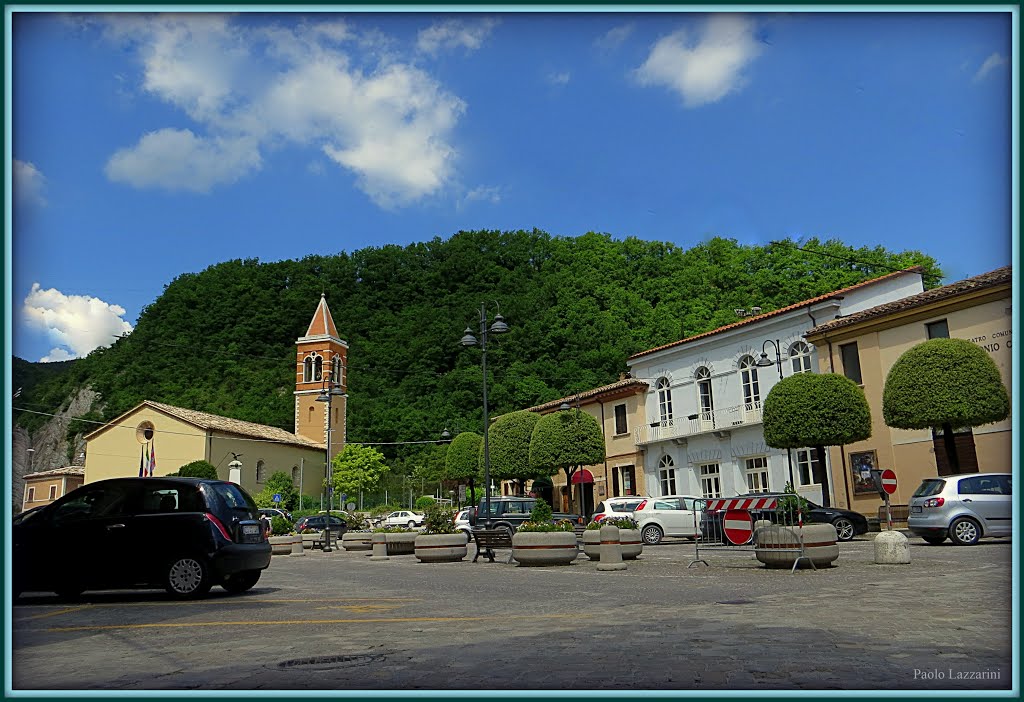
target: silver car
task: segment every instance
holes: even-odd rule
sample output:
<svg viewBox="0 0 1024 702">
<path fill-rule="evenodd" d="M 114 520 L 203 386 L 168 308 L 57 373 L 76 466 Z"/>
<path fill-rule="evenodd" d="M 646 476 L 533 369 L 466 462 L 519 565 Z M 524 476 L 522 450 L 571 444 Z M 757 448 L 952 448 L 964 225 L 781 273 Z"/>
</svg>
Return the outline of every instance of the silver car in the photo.
<svg viewBox="0 0 1024 702">
<path fill-rule="evenodd" d="M 974 473 L 926 478 L 913 494 L 909 504 L 908 529 L 932 545 L 940 544 L 948 538 L 958 545 L 974 545 L 982 537 L 1010 536 L 1012 529 L 1012 481 L 1009 473 Z"/>
</svg>

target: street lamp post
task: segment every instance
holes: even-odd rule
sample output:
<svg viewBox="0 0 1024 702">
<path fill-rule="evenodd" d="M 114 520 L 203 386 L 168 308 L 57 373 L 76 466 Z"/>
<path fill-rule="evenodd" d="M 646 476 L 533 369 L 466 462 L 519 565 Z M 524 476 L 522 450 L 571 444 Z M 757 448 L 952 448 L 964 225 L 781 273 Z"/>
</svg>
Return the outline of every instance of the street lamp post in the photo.
<svg viewBox="0 0 1024 702">
<path fill-rule="evenodd" d="M 489 529 L 491 525 L 490 497 L 491 493 L 488 434 L 489 424 L 487 392 L 487 378 L 486 363 L 488 334 L 503 334 L 510 330 L 499 312 L 495 314 L 493 322 L 488 329 L 486 310 L 486 303 L 481 303 L 479 341 L 472 333 L 471 327 L 467 327 L 460 342 L 465 347 L 480 345 L 482 353 L 483 401 L 483 438 L 484 460 L 485 504 L 485 527 Z"/>
<path fill-rule="evenodd" d="M 762 346 L 762 353 L 754 365 L 761 367 L 769 367 L 776 364 L 778 371 L 780 380 L 783 380 L 783 371 L 780 347 L 780 342 L 777 340 L 766 340 Z M 789 483 L 793 490 L 796 491 L 792 462 L 791 449 L 787 448 L 787 458 L 789 478 Z M 766 350 L 769 345 L 773 346 L 775 353 L 775 362 L 771 361 Z"/>
<path fill-rule="evenodd" d="M 347 395 L 340 388 L 339 384 L 334 381 L 334 370 L 333 365 L 336 361 L 332 360 L 332 371 L 324 376 L 321 393 L 317 396 L 316 402 L 327 402 L 327 425 L 326 448 L 325 479 L 325 489 L 328 499 L 328 507 L 325 520 L 325 541 L 323 550 L 326 554 L 332 552 L 331 543 L 330 515 L 331 507 L 331 447 L 333 427 L 332 406 L 333 397 Z"/>
</svg>

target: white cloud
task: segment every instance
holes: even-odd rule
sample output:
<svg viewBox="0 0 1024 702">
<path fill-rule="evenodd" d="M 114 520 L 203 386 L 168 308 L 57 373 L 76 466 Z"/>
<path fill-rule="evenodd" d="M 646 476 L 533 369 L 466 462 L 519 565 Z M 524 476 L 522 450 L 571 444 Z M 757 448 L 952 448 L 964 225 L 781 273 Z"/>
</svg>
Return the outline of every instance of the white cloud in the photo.
<svg viewBox="0 0 1024 702">
<path fill-rule="evenodd" d="M 657 41 L 643 65 L 634 72 L 640 84 L 664 86 L 680 94 L 686 107 L 696 107 L 715 102 L 740 89 L 744 83 L 743 71 L 760 52 L 760 45 L 753 35 L 754 26 L 752 21 L 740 15 L 713 15 L 708 20 L 701 35 L 695 38 L 684 28 Z"/>
<path fill-rule="evenodd" d="M 546 80 L 553 85 L 565 85 L 569 83 L 571 75 L 568 71 L 563 71 L 561 72 L 551 72 L 546 76 Z"/>
<path fill-rule="evenodd" d="M 44 191 L 46 183 L 46 178 L 37 168 L 34 164 L 14 159 L 13 164 L 13 171 L 12 192 L 16 203 L 22 205 L 29 205 L 46 206 Z"/>
<path fill-rule="evenodd" d="M 105 171 L 110 180 L 125 183 L 138 188 L 159 187 L 171 190 L 181 189 L 206 194 L 215 186 L 234 182 L 246 174 L 259 168 L 261 159 L 255 138 L 248 137 L 231 140 L 220 138 L 210 139 L 198 138 L 189 130 L 162 129 L 145 135 L 134 147 L 117 151 L 108 161 Z"/>
<path fill-rule="evenodd" d="M 461 47 L 471 51 L 477 51 L 497 24 L 497 20 L 489 18 L 481 21 L 470 23 L 457 20 L 448 20 L 431 26 L 419 32 L 417 39 L 417 47 L 419 51 L 431 55 L 436 55 L 442 50 L 453 50 Z"/>
<path fill-rule="evenodd" d="M 495 204 L 500 203 L 502 199 L 501 189 L 497 187 L 479 186 L 466 194 L 465 201 L 486 201 Z"/>
<path fill-rule="evenodd" d="M 315 148 L 355 176 L 357 186 L 382 208 L 406 205 L 443 190 L 452 180 L 457 154 L 450 137 L 466 106 L 428 73 L 396 56 L 393 41 L 373 31 L 359 35 L 342 22 L 302 23 L 295 28 L 237 23 L 228 15 L 169 15 L 123 21 L 113 16 L 107 35 L 137 50 L 144 67 L 143 89 L 184 111 L 197 125 L 191 129 L 163 128 L 144 135 L 134 146 L 118 150 L 107 163 L 107 177 L 136 186 L 206 192 L 259 171 L 264 165 L 261 152 L 290 143 Z M 436 46 L 477 46 L 495 22 L 489 21 L 435 33 Z M 359 45 L 360 55 L 351 57 L 342 48 Z"/>
<path fill-rule="evenodd" d="M 979 82 L 985 78 L 991 71 L 997 68 L 1008 64 L 1008 58 L 998 53 L 993 53 L 984 61 L 982 65 L 976 73 L 973 79 L 974 82 Z"/>
<path fill-rule="evenodd" d="M 95 349 L 111 345 L 115 337 L 132 331 L 132 326 L 122 318 L 126 312 L 124 308 L 90 296 L 66 295 L 55 289 L 42 289 L 38 283 L 34 283 L 23 304 L 23 316 L 29 327 L 43 331 L 56 346 L 42 361 L 65 360 L 84 356 Z"/>
<path fill-rule="evenodd" d="M 596 48 L 606 51 L 610 51 L 616 49 L 620 46 L 631 36 L 635 29 L 635 23 L 629 23 L 627 24 L 618 26 L 612 29 L 594 41 Z"/>
</svg>

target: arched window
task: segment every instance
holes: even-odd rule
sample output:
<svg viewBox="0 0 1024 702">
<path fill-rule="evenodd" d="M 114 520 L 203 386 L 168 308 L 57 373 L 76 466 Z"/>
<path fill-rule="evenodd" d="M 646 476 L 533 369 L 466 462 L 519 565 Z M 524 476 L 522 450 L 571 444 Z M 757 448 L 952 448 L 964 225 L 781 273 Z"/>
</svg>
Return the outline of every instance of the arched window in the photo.
<svg viewBox="0 0 1024 702">
<path fill-rule="evenodd" d="M 300 482 L 301 478 L 300 470 L 299 466 L 293 466 L 291 473 L 293 486 L 294 485 L 301 488 Z"/>
<path fill-rule="evenodd" d="M 266 468 L 264 460 L 258 460 L 256 466 L 256 482 L 261 483 L 265 482 L 266 478 Z"/>
<path fill-rule="evenodd" d="M 659 466 L 659 475 L 661 491 L 661 495 L 676 495 L 676 486 L 674 462 L 671 456 L 665 455 L 660 459 Z"/>
<path fill-rule="evenodd" d="M 323 359 L 319 356 L 315 356 L 313 363 L 313 381 L 318 382 L 322 381 L 323 375 Z"/>
<path fill-rule="evenodd" d="M 749 410 L 760 407 L 760 402 L 759 387 L 757 369 L 753 356 L 747 355 L 740 359 L 739 366 L 741 374 L 741 381 L 745 408 Z"/>
<path fill-rule="evenodd" d="M 811 372 L 811 355 L 812 351 L 809 345 L 802 341 L 797 341 L 790 346 L 788 353 L 792 364 L 793 374 L 797 374 L 807 372 Z"/>
<path fill-rule="evenodd" d="M 331 368 L 331 380 L 334 385 L 341 385 L 342 371 L 342 359 L 340 355 L 336 354 L 332 357 Z"/>
<path fill-rule="evenodd" d="M 672 423 L 673 415 L 670 382 L 668 378 L 664 377 L 658 379 L 656 386 L 658 397 L 660 421 L 663 426 L 670 426 Z"/>
<path fill-rule="evenodd" d="M 702 422 L 709 422 L 713 420 L 713 412 L 714 408 L 710 370 L 706 367 L 701 366 L 695 371 L 694 376 L 698 393 L 699 406 L 700 410 L 700 418 Z"/>
</svg>

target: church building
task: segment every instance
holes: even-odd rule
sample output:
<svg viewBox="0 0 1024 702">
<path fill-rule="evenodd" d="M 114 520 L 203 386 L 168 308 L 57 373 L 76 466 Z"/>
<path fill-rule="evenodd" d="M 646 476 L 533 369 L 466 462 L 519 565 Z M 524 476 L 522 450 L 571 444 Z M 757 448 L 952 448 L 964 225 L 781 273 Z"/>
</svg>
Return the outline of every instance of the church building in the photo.
<svg viewBox="0 0 1024 702">
<path fill-rule="evenodd" d="M 294 400 L 294 432 L 150 400 L 146 400 L 86 436 L 85 483 L 116 477 L 167 475 L 194 461 L 204 460 L 215 466 L 221 479 L 236 482 L 252 495 L 262 491 L 269 476 L 281 470 L 289 475 L 301 494 L 314 496 L 322 493 L 328 447 L 332 458 L 344 448 L 346 437 L 348 343 L 340 338 L 324 294 L 304 336 L 297 339 Z"/>
</svg>

